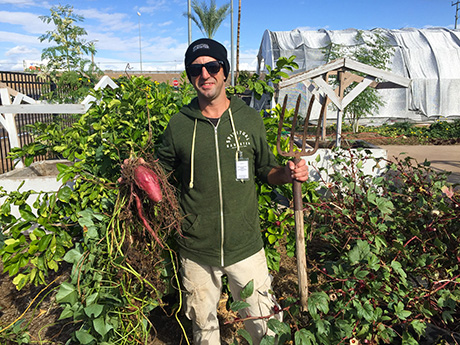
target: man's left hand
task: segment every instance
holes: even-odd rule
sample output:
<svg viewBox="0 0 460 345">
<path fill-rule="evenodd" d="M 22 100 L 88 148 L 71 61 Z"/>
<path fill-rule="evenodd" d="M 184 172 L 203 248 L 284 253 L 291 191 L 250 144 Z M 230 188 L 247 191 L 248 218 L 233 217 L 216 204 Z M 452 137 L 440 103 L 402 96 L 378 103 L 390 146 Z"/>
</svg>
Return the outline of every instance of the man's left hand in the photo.
<svg viewBox="0 0 460 345">
<path fill-rule="evenodd" d="M 306 182 L 308 179 L 309 174 L 308 167 L 304 159 L 301 159 L 296 165 L 293 161 L 289 161 L 286 166 L 293 181 L 296 180 L 300 182 Z"/>
</svg>

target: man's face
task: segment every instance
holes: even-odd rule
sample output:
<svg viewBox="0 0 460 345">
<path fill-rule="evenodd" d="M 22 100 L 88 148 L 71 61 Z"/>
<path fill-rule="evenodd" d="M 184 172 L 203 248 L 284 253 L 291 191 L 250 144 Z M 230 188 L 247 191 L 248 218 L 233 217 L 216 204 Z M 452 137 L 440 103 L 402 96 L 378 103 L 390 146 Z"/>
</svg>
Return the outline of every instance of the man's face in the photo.
<svg viewBox="0 0 460 345">
<path fill-rule="evenodd" d="M 199 99 L 205 101 L 210 102 L 222 96 L 226 97 L 225 92 L 225 78 L 222 66 L 221 66 L 218 72 L 214 74 L 208 72 L 208 70 L 204 67 L 201 68 L 201 74 L 195 77 L 191 75 L 191 81 L 198 94 Z M 200 56 L 191 63 L 194 64 L 205 64 L 212 61 L 217 61 L 213 58 L 208 56 Z"/>
</svg>

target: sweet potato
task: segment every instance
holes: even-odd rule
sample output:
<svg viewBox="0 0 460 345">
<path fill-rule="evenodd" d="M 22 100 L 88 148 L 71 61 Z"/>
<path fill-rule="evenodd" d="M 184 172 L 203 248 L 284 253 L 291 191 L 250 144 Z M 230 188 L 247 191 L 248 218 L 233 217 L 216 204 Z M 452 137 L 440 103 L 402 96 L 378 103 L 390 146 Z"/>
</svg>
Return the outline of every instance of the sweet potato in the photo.
<svg viewBox="0 0 460 345">
<path fill-rule="evenodd" d="M 137 186 L 145 192 L 150 200 L 156 203 L 160 202 L 162 199 L 162 193 L 158 177 L 152 170 L 142 165 L 138 165 L 135 169 L 134 174 L 134 179 Z"/>
<path fill-rule="evenodd" d="M 141 219 L 142 223 L 155 240 L 161 247 L 161 248 L 165 248 L 162 242 L 155 231 L 152 229 L 144 215 L 143 210 L 142 203 L 140 199 L 135 192 L 133 195 L 135 199 L 139 218 Z"/>
</svg>

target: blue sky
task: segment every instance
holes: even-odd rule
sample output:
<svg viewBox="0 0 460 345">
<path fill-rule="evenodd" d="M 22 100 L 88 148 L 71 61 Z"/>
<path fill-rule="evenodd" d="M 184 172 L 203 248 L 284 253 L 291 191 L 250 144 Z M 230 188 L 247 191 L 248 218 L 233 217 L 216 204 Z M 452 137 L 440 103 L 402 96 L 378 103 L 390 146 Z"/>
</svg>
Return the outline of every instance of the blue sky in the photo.
<svg viewBox="0 0 460 345">
<path fill-rule="evenodd" d="M 49 15 L 51 6 L 64 5 L 72 5 L 76 13 L 84 16 L 85 20 L 77 25 L 84 27 L 88 33 L 86 40 L 95 42 L 97 53 L 94 61 L 103 69 L 124 70 L 128 63 L 136 70 L 140 70 L 139 27 L 140 31 L 143 70 L 182 70 L 184 53 L 188 43 L 188 22 L 183 13 L 187 11 L 187 0 L 133 0 L 129 1 L 107 0 L 64 0 L 60 1 L 10 0 L 0 0 L 0 70 L 23 70 L 23 61 L 40 61 L 41 52 L 49 43 L 40 43 L 37 37 L 54 27 L 43 23 L 39 18 L 40 15 Z M 438 27 L 454 28 L 455 10 L 451 0 L 334 0 L 313 1 L 308 0 L 242 0 L 240 55 L 240 70 L 255 70 L 257 53 L 265 30 L 278 31 L 289 31 L 295 29 L 319 30 L 317 29 L 340 30 L 350 28 L 366 30 L 375 28 L 396 29 L 411 27 L 415 28 Z M 222 24 L 215 37 L 230 49 L 231 25 L 230 16 Z M 236 32 L 238 1 L 234 0 L 234 41 L 236 46 Z M 193 41 L 204 36 L 192 22 L 192 37 Z M 216 0 L 218 7 L 231 0 Z"/>
</svg>

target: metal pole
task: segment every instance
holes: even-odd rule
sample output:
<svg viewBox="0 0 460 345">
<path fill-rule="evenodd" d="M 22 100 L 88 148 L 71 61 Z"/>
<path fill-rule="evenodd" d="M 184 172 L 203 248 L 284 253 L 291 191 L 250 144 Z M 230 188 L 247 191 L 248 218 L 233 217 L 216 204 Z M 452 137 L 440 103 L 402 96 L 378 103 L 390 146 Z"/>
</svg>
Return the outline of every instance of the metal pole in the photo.
<svg viewBox="0 0 460 345">
<path fill-rule="evenodd" d="M 140 60 L 140 70 L 142 73 L 142 56 L 141 39 L 141 24 L 140 19 L 141 13 L 139 12 L 137 12 L 137 14 L 139 18 L 139 44 Z"/>
<path fill-rule="evenodd" d="M 188 44 L 189 46 L 192 42 L 192 29 L 191 12 L 191 0 L 188 0 Z"/>
<path fill-rule="evenodd" d="M 458 10 L 459 10 L 458 6 L 460 2 L 460 1 L 458 1 L 454 3 L 453 1 L 451 4 L 452 6 L 456 5 L 455 23 L 454 29 L 457 29 L 458 14 Z"/>
<path fill-rule="evenodd" d="M 234 86 L 235 84 L 234 71 L 234 23 L 233 16 L 234 18 L 233 12 L 234 14 L 233 0 L 231 0 L 231 65 L 231 86 Z"/>
</svg>

